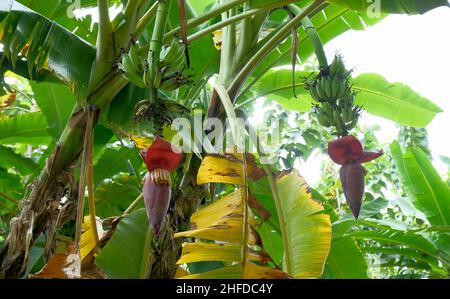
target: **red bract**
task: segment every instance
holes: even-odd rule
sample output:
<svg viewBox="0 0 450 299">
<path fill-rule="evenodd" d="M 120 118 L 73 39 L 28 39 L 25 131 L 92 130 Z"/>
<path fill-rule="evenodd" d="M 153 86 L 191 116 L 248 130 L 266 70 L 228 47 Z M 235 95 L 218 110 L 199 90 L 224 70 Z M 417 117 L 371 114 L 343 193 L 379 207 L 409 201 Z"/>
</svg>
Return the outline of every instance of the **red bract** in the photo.
<svg viewBox="0 0 450 299">
<path fill-rule="evenodd" d="M 361 164 L 375 159 L 383 155 L 383 151 L 376 152 L 370 151 L 364 151 L 361 142 L 353 136 L 346 136 L 333 141 L 328 144 L 328 153 L 331 159 L 336 163 L 342 166 L 340 170 L 340 174 L 341 182 L 345 197 L 355 218 L 357 219 L 359 215 L 364 193 L 364 177 L 366 172 L 364 168 Z"/>
<path fill-rule="evenodd" d="M 182 158 L 182 153 L 174 146 L 170 143 L 160 137 L 156 137 L 155 140 L 149 148 L 148 150 L 141 150 L 141 155 L 150 173 L 155 169 L 164 169 L 170 172 L 174 170 L 179 164 Z"/>
<path fill-rule="evenodd" d="M 352 136 L 346 136 L 330 142 L 328 145 L 328 153 L 331 159 L 336 163 L 340 165 L 345 165 L 349 163 L 363 163 L 368 162 L 377 158 L 383 155 L 383 151 L 376 152 L 368 151 L 364 151 L 361 143 L 356 137 Z"/>
<path fill-rule="evenodd" d="M 171 196 L 171 179 L 170 172 L 174 170 L 179 164 L 182 157 L 182 153 L 170 143 L 157 136 L 151 146 L 146 150 L 142 150 L 141 154 L 147 167 L 149 172 L 146 176 L 143 188 L 143 195 L 149 221 L 155 237 L 159 237 L 160 230 L 164 223 L 165 218 L 169 208 Z"/>
</svg>

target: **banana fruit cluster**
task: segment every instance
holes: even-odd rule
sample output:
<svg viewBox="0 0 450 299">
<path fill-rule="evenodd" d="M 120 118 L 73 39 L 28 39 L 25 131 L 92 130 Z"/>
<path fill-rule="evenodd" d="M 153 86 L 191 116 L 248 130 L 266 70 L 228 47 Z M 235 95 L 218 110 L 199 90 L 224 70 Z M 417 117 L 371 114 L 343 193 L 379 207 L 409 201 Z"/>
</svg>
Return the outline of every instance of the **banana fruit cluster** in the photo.
<svg viewBox="0 0 450 299">
<path fill-rule="evenodd" d="M 342 57 L 336 56 L 332 63 L 327 70 L 321 72 L 309 86 L 310 93 L 313 99 L 319 103 L 315 108 L 315 112 L 317 119 L 322 126 L 327 127 L 335 127 L 337 136 L 343 136 L 347 135 L 349 131 L 356 127 L 362 109 L 354 104 L 355 99 L 355 95 L 351 88 L 349 80 L 351 73 L 345 67 Z"/>
<path fill-rule="evenodd" d="M 150 70 L 148 66 L 148 62 L 140 57 L 137 46 L 135 45 L 131 46 L 128 53 L 123 54 L 119 68 L 130 82 L 141 88 L 151 87 L 160 88 L 170 92 L 182 86 L 191 82 L 188 77 L 183 74 L 185 59 L 184 50 L 185 52 L 185 46 L 174 38 L 171 45 L 162 49 L 160 56 L 160 60 L 159 69 Z"/>
</svg>

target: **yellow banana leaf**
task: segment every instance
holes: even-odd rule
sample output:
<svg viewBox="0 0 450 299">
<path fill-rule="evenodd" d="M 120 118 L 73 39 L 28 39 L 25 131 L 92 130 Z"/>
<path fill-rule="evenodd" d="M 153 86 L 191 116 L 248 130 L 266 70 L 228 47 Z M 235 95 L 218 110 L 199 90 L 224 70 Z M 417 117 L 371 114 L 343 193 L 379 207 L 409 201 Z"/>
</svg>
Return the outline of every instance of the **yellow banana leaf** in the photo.
<svg viewBox="0 0 450 299">
<path fill-rule="evenodd" d="M 323 271 L 325 262 L 330 249 L 331 239 L 331 224 L 329 216 L 321 213 L 324 209 L 322 205 L 312 199 L 309 191 L 309 187 L 301 176 L 295 170 L 277 179 L 277 186 L 281 202 L 282 208 L 284 212 L 291 256 L 292 269 L 289 272 L 296 278 L 313 278 L 320 277 Z"/>
<path fill-rule="evenodd" d="M 287 274 L 280 270 L 262 266 L 257 265 L 251 262 L 247 262 L 243 269 L 242 265 L 238 264 L 230 266 L 228 266 L 218 269 L 197 274 L 192 274 L 181 278 L 185 279 L 233 279 L 237 278 L 252 279 L 285 279 L 292 278 Z"/>
<path fill-rule="evenodd" d="M 192 237 L 210 240 L 214 240 L 233 243 L 242 243 L 243 241 L 242 229 L 243 221 L 243 214 L 241 190 L 237 190 L 232 193 L 213 203 L 195 212 L 191 217 L 191 224 L 193 230 L 176 233 L 173 237 Z M 249 244 L 256 244 L 259 239 L 255 235 L 253 231 L 249 230 Z M 249 224 L 256 225 L 256 222 L 252 214 L 249 217 Z"/>
<path fill-rule="evenodd" d="M 84 217 L 84 221 L 82 225 L 82 232 L 80 242 L 80 256 L 82 262 L 93 250 L 94 250 L 96 245 L 95 242 L 93 232 L 91 228 L 91 225 L 90 216 L 88 215 Z M 104 231 L 103 231 L 101 223 L 97 223 L 97 228 L 100 239 L 103 235 Z"/>
<path fill-rule="evenodd" d="M 244 185 L 243 168 L 242 163 L 243 161 L 241 155 L 227 154 L 225 155 L 210 155 L 205 157 L 200 167 L 197 177 L 197 184 L 220 183 L 240 185 Z M 265 172 L 257 166 L 252 155 L 247 155 L 247 175 L 249 179 L 253 179 L 255 180 L 265 175 Z"/>
<path fill-rule="evenodd" d="M 244 208 L 248 197 L 247 186 L 240 188 L 194 213 L 191 217 L 192 230 L 176 233 L 173 237 L 190 237 L 215 241 L 214 243 L 197 242 L 193 243 L 184 243 L 181 257 L 177 263 L 181 264 L 204 261 L 219 261 L 237 264 L 204 273 L 184 276 L 179 278 L 284 278 L 288 276 L 281 271 L 264 266 L 258 266 L 250 261 L 264 263 L 272 259 L 261 250 L 261 243 L 259 235 L 253 228 L 257 223 L 251 209 L 247 208 L 247 221 L 244 221 Z M 240 185 L 245 185 L 244 172 L 248 172 L 249 179 L 261 177 L 265 173 L 256 166 L 253 156 L 246 155 L 247 171 L 243 169 L 243 155 L 236 155 L 228 154 L 224 156 L 210 155 L 205 158 L 199 170 L 198 177 L 198 184 L 217 182 Z M 244 245 L 244 232 L 248 232 L 248 237 Z M 244 223 L 248 224 L 248 229 L 244 231 Z"/>
<path fill-rule="evenodd" d="M 182 255 L 176 264 L 193 263 L 191 262 L 210 261 L 237 262 L 241 261 L 243 259 L 242 252 L 242 244 L 235 244 L 225 243 L 221 244 L 213 243 L 183 243 Z M 249 251 L 248 258 L 253 261 L 263 262 L 264 256 L 258 252 L 253 251 Z"/>
</svg>

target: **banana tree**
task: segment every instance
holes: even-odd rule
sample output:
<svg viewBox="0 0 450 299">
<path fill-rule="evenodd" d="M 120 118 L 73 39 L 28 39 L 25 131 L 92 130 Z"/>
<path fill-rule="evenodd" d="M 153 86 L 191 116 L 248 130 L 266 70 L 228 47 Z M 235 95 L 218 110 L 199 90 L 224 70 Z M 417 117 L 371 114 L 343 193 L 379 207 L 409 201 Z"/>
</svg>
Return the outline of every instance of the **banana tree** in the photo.
<svg viewBox="0 0 450 299">
<path fill-rule="evenodd" d="M 353 78 L 340 61 L 328 64 L 321 44 L 350 29 L 360 29 L 377 22 L 388 13 L 423 13 L 439 6 L 448 6 L 448 2 L 441 0 L 423 2 L 410 0 L 382 2 L 380 18 L 373 18 L 365 14 L 372 5 L 363 0 L 346 1 L 242 0 L 207 1 L 107 1 L 82 1 L 81 8 L 96 7 L 98 23 L 88 26 L 89 17 L 82 20 L 74 19 L 70 4 L 54 1 L 46 7 L 25 0 L 0 3 L 0 33 L 2 73 L 8 70 L 30 80 L 36 102 L 42 111 L 8 116 L 0 121 L 0 141 L 2 145 L 21 143 L 45 146 L 46 161 L 39 161 L 40 171 L 30 158 L 26 162 L 6 148 L 4 152 L 20 161 L 30 188 L 11 195 L 16 189 L 5 188 L 1 195 L 16 204 L 20 199 L 20 210 L 11 221 L 0 254 L 0 276 L 5 277 L 24 277 L 39 259 L 48 267 L 59 253 L 62 233 L 69 225 L 71 241 L 62 254 L 80 260 L 85 276 L 99 267 L 111 277 L 173 277 L 183 271 L 177 264 L 192 264 L 207 261 L 221 264 L 207 275 L 230 277 L 321 277 L 330 248 L 331 224 L 322 207 L 312 199 L 301 178 L 293 172 L 279 174 L 268 164 L 262 170 L 270 190 L 270 203 L 276 207 L 264 222 L 264 211 L 258 198 L 252 200 L 248 190 L 252 171 L 258 168 L 244 154 L 235 158 L 239 170 L 232 176 L 215 176 L 202 180 L 209 159 L 223 159 L 200 154 L 184 154 L 180 164 L 152 166 L 151 158 L 171 161 L 170 149 L 162 150 L 157 143 L 159 137 L 170 141 L 174 134 L 169 124 L 178 117 L 193 118 L 194 110 L 199 110 L 209 118 L 236 120 L 259 96 L 271 96 L 283 106 L 296 94 L 294 109 L 305 112 L 314 107 L 316 117 L 324 127 L 333 127 L 333 133 L 345 137 L 356 124 L 361 108 L 405 125 L 421 127 L 426 126 L 441 109 L 402 84 L 391 85 L 379 75 L 369 74 Z M 137 258 L 132 257 L 135 272 L 125 272 L 113 262 L 125 249 L 116 244 L 136 233 Z M 278 260 L 267 254 L 262 231 L 269 222 L 282 242 L 282 258 Z M 295 67 L 314 53 L 320 65 L 308 79 L 301 82 Z M 138 226 L 146 217 L 142 210 L 133 211 L 141 206 L 144 198 L 151 224 L 142 231 Z M 216 228 L 231 214 L 236 222 L 222 231 Z M 163 185 L 165 204 L 156 208 L 152 203 L 158 198 Z M 210 240 L 204 243 L 182 243 L 186 237 Z M 397 113 L 401 109 L 421 114 L 420 119 Z M 44 238 L 43 253 L 35 259 L 37 245 Z M 142 160 L 132 142 L 146 151 Z M 277 66 L 291 65 L 293 69 L 288 74 Z M 233 208 L 220 210 L 220 206 L 234 201 Z M 6 92 L 18 92 L 3 80 Z M 233 234 L 236 239 L 220 239 L 218 235 Z M 112 4 L 120 12 L 112 19 Z M 112 203 L 116 194 L 123 207 Z M 392 102 L 400 109 L 385 109 Z M 72 274 L 78 278 L 80 270 L 74 269 Z M 194 271 L 190 271 L 184 275 L 196 277 Z M 96 215 L 104 219 L 99 226 Z M 188 219 L 197 226 L 190 229 Z M 330 256 L 338 255 L 333 249 Z"/>
</svg>

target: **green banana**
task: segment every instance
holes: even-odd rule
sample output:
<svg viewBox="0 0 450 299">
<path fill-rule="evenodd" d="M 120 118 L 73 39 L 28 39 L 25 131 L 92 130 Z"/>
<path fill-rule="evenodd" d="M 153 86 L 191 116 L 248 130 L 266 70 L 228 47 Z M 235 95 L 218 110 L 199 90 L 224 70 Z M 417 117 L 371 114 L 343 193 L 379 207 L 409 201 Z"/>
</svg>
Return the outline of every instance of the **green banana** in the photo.
<svg viewBox="0 0 450 299">
<path fill-rule="evenodd" d="M 340 126 L 342 125 L 342 121 L 340 113 L 338 111 L 334 110 L 333 113 L 333 117 L 334 123 L 336 126 Z"/>
<path fill-rule="evenodd" d="M 144 82 L 138 68 L 137 68 L 135 64 L 133 64 L 131 57 L 128 55 L 123 55 L 121 65 L 120 63 L 119 68 L 124 72 L 124 76 L 130 81 L 139 87 L 144 88 L 145 86 Z"/>
<path fill-rule="evenodd" d="M 351 106 L 347 106 L 343 109 L 342 114 L 342 119 L 344 124 L 348 123 L 348 122 L 352 121 L 352 108 Z"/>
<path fill-rule="evenodd" d="M 142 60 L 137 51 L 137 48 L 134 46 L 132 46 L 128 54 L 132 62 L 141 73 L 143 70 L 143 64 Z"/>
<path fill-rule="evenodd" d="M 330 103 L 326 102 L 323 102 L 322 104 L 322 108 L 324 112 L 324 114 L 325 114 L 331 117 L 332 119 L 334 111 L 333 107 Z"/>
<path fill-rule="evenodd" d="M 322 126 L 327 127 L 331 127 L 332 125 L 332 124 L 326 116 L 320 113 L 317 113 L 317 117 L 318 121 Z"/>
<path fill-rule="evenodd" d="M 161 59 L 160 57 L 162 66 L 171 66 L 176 67 L 182 63 L 185 57 L 184 56 L 184 45 L 182 45 L 175 39 L 173 39 L 171 45 L 167 48 L 169 49 L 165 49 L 164 54 L 162 51 Z"/>
<path fill-rule="evenodd" d="M 346 86 L 346 81 L 341 79 L 337 79 L 339 80 L 337 84 L 338 84 L 337 93 L 337 98 L 343 98 L 345 94 Z"/>
<path fill-rule="evenodd" d="M 328 97 L 328 99 L 331 101 L 335 99 L 335 98 L 333 94 L 333 78 L 328 76 L 327 78 L 326 76 L 326 85 Z"/>
<path fill-rule="evenodd" d="M 325 77 L 322 77 L 319 82 L 319 86 L 321 91 L 324 96 L 323 100 L 327 100 L 328 99 L 327 90 L 326 81 Z"/>
<path fill-rule="evenodd" d="M 315 88 L 315 90 L 319 97 L 319 101 L 324 101 L 326 100 L 326 96 L 323 92 L 323 91 L 320 86 L 320 81 L 317 81 L 314 88 Z"/>
<path fill-rule="evenodd" d="M 166 80 L 162 82 L 161 83 L 160 88 L 167 91 L 171 91 L 176 90 L 180 86 L 175 78 L 171 78 L 173 79 Z"/>
<path fill-rule="evenodd" d="M 319 101 L 321 100 L 318 94 L 317 93 L 316 88 L 315 90 L 314 86 L 310 86 L 310 92 L 311 96 L 315 101 Z"/>
</svg>

